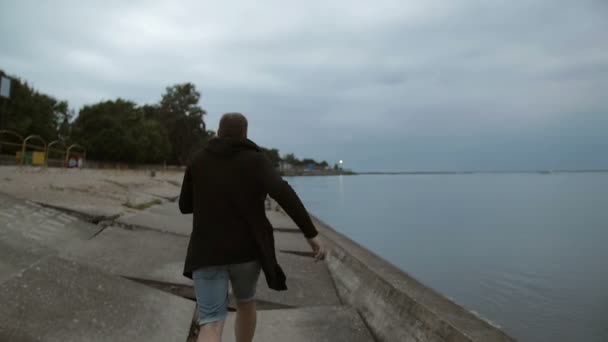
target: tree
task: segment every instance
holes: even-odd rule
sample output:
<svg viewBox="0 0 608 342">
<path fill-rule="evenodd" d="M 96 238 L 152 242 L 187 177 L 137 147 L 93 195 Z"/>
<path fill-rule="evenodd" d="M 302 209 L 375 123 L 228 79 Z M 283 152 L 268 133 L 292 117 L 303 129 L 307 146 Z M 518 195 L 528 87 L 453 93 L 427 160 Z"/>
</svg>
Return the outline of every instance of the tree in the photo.
<svg viewBox="0 0 608 342">
<path fill-rule="evenodd" d="M 153 108 L 147 108 L 148 115 L 157 115 L 160 122 L 167 132 L 172 149 L 171 154 L 170 161 L 175 163 L 186 164 L 192 153 L 201 148 L 205 141 L 208 137 L 204 120 L 205 111 L 199 106 L 200 94 L 192 83 L 184 83 L 171 86 L 166 88 L 166 92 L 162 97 L 157 114 Z"/>
<path fill-rule="evenodd" d="M 301 159 L 300 165 L 308 167 L 311 166 L 317 166 L 318 164 L 314 159 L 306 158 L 302 160 Z"/>
<path fill-rule="evenodd" d="M 270 160 L 272 163 L 274 167 L 279 167 L 279 165 L 282 159 L 281 158 L 278 149 L 268 149 L 261 147 L 262 150 Z"/>
<path fill-rule="evenodd" d="M 170 144 L 166 132 L 158 121 L 145 118 L 144 111 L 133 102 L 120 99 L 112 101 L 106 101 L 83 107 L 73 125 L 73 134 L 76 140 L 87 148 L 87 153 L 90 158 L 105 161 L 116 161 L 141 163 L 148 162 L 160 162 L 169 156 Z"/>
<path fill-rule="evenodd" d="M 58 139 L 67 140 L 71 137 L 71 126 L 70 119 L 73 118 L 75 113 L 73 109 L 69 109 L 71 110 L 67 110 L 62 116 L 61 121 L 58 125 L 57 132 Z"/>
<path fill-rule="evenodd" d="M 321 167 L 325 169 L 329 167 L 329 166 L 328 162 L 324 160 L 325 161 L 323 161 L 318 165 Z"/>
<path fill-rule="evenodd" d="M 283 159 L 286 162 L 290 164 L 295 166 L 300 164 L 300 162 L 295 156 L 293 153 L 288 153 L 290 154 L 285 155 Z"/>
<path fill-rule="evenodd" d="M 3 127 L 1 129 L 8 129 L 16 131 L 24 135 L 36 134 L 41 136 L 48 141 L 56 139 L 57 135 L 58 126 L 63 122 L 63 118 L 68 114 L 68 103 L 65 101 L 59 101 L 53 97 L 39 92 L 32 88 L 26 83 L 15 77 L 11 77 L 11 96 L 10 100 L 1 99 L 6 103 L 0 106 Z M 1 69 L 0 76 L 8 76 Z"/>
<path fill-rule="evenodd" d="M 170 153 L 171 149 L 170 143 L 166 132 L 162 127 L 159 121 L 155 120 L 145 119 L 141 122 L 141 135 L 137 148 L 146 150 L 141 159 L 146 162 L 161 162 L 166 160 Z"/>
<path fill-rule="evenodd" d="M 161 121 L 160 112 L 160 107 L 158 104 L 148 105 L 150 104 L 146 104 L 142 106 L 141 105 L 141 109 L 145 118 L 151 120 Z"/>
<path fill-rule="evenodd" d="M 35 134 L 43 137 L 48 142 L 57 139 L 79 143 L 87 148 L 87 156 L 92 159 L 136 163 L 152 163 L 166 161 L 176 163 L 185 164 L 194 151 L 199 149 L 215 136 L 215 132 L 206 129 L 204 118 L 205 112 L 199 105 L 201 95 L 192 83 L 183 83 L 167 87 L 159 103 L 139 106 L 133 102 L 121 99 L 104 101 L 83 107 L 79 112 L 77 118 L 72 122 L 75 115 L 74 110 L 70 109 L 67 102 L 39 92 L 15 77 L 11 77 L 11 99 L 0 105 L 0 119 L 1 129 L 10 129 L 25 135 Z M 263 149 L 275 166 L 279 165 L 281 158 L 278 149 Z M 287 154 L 287 161 L 295 165 L 303 164 L 292 154 Z M 1 76 L 7 75 L 0 69 Z"/>
</svg>

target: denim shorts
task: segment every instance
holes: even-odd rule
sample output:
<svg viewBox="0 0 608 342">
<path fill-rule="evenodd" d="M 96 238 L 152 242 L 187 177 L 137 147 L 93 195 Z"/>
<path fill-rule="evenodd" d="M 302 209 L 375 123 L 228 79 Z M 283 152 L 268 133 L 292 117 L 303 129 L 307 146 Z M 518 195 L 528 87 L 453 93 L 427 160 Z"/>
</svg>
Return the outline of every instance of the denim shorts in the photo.
<svg viewBox="0 0 608 342">
<path fill-rule="evenodd" d="M 213 266 L 201 268 L 193 272 L 193 279 L 199 314 L 198 324 L 201 325 L 217 321 L 222 321 L 226 319 L 227 314 L 229 283 L 231 284 L 233 294 L 238 302 L 245 302 L 253 300 L 255 296 L 257 284 L 261 269 L 261 267 L 258 261 L 245 262 L 247 263 Z"/>
</svg>

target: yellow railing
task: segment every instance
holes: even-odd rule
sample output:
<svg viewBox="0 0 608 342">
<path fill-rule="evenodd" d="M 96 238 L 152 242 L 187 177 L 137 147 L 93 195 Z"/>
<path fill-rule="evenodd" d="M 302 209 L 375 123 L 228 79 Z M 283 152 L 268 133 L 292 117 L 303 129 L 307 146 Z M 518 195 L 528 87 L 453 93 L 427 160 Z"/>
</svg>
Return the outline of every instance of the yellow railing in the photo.
<svg viewBox="0 0 608 342">
<path fill-rule="evenodd" d="M 18 165 L 25 165 L 27 161 L 33 165 L 39 165 L 48 167 L 48 162 L 52 153 L 60 157 L 58 159 L 63 161 L 65 167 L 69 167 L 69 163 L 70 157 L 77 157 L 78 165 L 80 168 L 86 157 L 86 149 L 82 146 L 78 144 L 74 144 L 67 146 L 63 140 L 55 140 L 47 144 L 45 140 L 40 136 L 36 135 L 30 135 L 25 138 L 17 132 L 10 130 L 0 130 L 0 155 L 2 152 L 2 147 L 7 146 L 11 147 L 9 154 L 13 154 L 16 158 Z M 27 152 L 32 152 L 31 155 Z"/>
<path fill-rule="evenodd" d="M 21 147 L 23 143 L 23 137 L 19 134 L 16 132 L 9 130 L 0 130 L 0 146 L 5 145 L 19 147 Z M 9 136 L 17 140 L 19 141 L 12 141 L 2 140 L 5 138 L 2 136 Z"/>
<path fill-rule="evenodd" d="M 65 158 L 65 163 L 66 167 L 69 167 L 69 162 L 70 156 L 74 155 L 76 156 L 80 156 L 79 160 L 83 160 L 82 161 L 86 160 L 86 149 L 82 146 L 77 144 L 73 144 L 68 147 Z M 72 151 L 76 149 L 81 151 L 74 152 Z M 79 168 L 82 165 L 78 165 Z"/>
<path fill-rule="evenodd" d="M 51 152 L 56 152 L 56 153 L 61 155 L 61 160 L 64 161 L 67 154 L 67 150 L 68 148 L 64 142 L 63 140 L 55 140 L 51 142 L 47 145 L 46 152 L 46 159 L 45 166 L 48 167 L 48 160 L 51 159 Z M 52 147 L 57 145 L 61 146 L 64 148 L 62 149 L 53 149 Z M 65 162 L 64 165 L 65 167 Z"/>
<path fill-rule="evenodd" d="M 32 165 L 45 165 L 46 161 L 46 155 L 47 145 L 45 140 L 41 137 L 37 135 L 30 135 L 23 140 L 21 155 L 20 160 L 22 165 L 24 165 L 26 160 L 25 155 L 26 151 L 28 147 L 32 149 L 42 153 L 33 153 L 32 158 Z M 37 141 L 43 145 L 28 144 L 29 141 Z"/>
</svg>

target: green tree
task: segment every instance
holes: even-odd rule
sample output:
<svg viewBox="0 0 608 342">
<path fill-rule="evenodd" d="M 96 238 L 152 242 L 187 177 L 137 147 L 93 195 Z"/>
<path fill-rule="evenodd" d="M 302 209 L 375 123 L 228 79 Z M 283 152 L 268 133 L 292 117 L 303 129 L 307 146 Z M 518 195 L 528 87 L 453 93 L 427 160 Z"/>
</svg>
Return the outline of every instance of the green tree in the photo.
<svg viewBox="0 0 608 342">
<path fill-rule="evenodd" d="M 74 138 L 86 147 L 89 158 L 105 161 L 116 161 L 140 163 L 149 162 L 161 162 L 168 157 L 170 150 L 170 144 L 166 132 L 158 121 L 145 118 L 144 111 L 133 102 L 120 99 L 112 101 L 106 101 L 83 107 L 73 125 L 73 132 Z"/>
<path fill-rule="evenodd" d="M 161 121 L 160 110 L 160 105 L 156 104 L 151 105 L 147 104 L 141 106 L 141 109 L 145 118 L 148 119 L 152 120 Z"/>
<path fill-rule="evenodd" d="M 165 131 L 157 120 L 143 119 L 140 124 L 136 124 L 136 129 L 140 130 L 139 138 L 136 143 L 139 153 L 139 160 L 141 161 L 153 163 L 161 162 L 166 160 L 170 153 L 171 149 L 170 143 L 167 135 Z"/>
<path fill-rule="evenodd" d="M 10 99 L 2 99 L 3 104 L 0 107 L 2 118 L 3 130 L 4 128 L 16 131 L 23 135 L 37 134 L 41 136 L 48 141 L 56 139 L 58 127 L 62 122 L 64 117 L 68 114 L 68 103 L 65 101 L 59 101 L 53 97 L 39 92 L 32 88 L 26 83 L 15 77 L 11 77 L 11 94 Z M 0 70 L 0 76 L 9 76 L 1 70 Z"/>
<path fill-rule="evenodd" d="M 293 153 L 288 153 L 290 154 L 286 154 L 283 159 L 284 161 L 292 165 L 299 165 L 300 163 L 300 162 L 295 156 Z"/>
<path fill-rule="evenodd" d="M 67 111 L 63 112 L 59 118 L 60 122 L 58 122 L 57 130 L 57 134 L 58 138 L 65 141 L 70 140 L 71 136 L 71 124 L 70 120 L 76 115 L 73 109 L 68 109 Z"/>
<path fill-rule="evenodd" d="M 300 162 L 300 165 L 305 166 L 307 167 L 311 165 L 314 166 L 318 166 L 318 164 L 314 159 L 306 158 Z"/>
<path fill-rule="evenodd" d="M 270 160 L 276 168 L 277 167 L 278 167 L 282 159 L 281 158 L 278 149 L 267 149 L 262 147 L 262 150 Z"/>
<path fill-rule="evenodd" d="M 172 149 L 171 154 L 170 161 L 176 163 L 185 164 L 193 153 L 202 147 L 208 137 L 204 119 L 205 111 L 199 106 L 200 94 L 192 83 L 184 83 L 168 87 L 158 107 L 158 113 L 152 108 L 147 108 L 148 115 L 157 115 L 160 122 L 167 132 Z"/>
</svg>

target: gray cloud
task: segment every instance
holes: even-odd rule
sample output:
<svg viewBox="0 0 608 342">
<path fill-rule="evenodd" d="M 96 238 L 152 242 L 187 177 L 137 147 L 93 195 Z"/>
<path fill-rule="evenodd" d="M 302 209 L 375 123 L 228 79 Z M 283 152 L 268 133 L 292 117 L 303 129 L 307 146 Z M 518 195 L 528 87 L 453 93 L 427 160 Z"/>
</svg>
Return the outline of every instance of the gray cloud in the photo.
<svg viewBox="0 0 608 342">
<path fill-rule="evenodd" d="M 170 1 L 64 1 L 43 2 L 29 0 L 0 4 L 0 67 L 26 79 L 41 90 L 69 100 L 73 107 L 119 96 L 143 103 L 157 101 L 166 85 L 191 80 L 203 91 L 203 107 L 209 111 L 208 122 L 214 127 L 222 112 L 238 110 L 251 116 L 253 138 L 265 145 L 278 147 L 283 151 L 333 161 L 344 158 L 355 169 L 449 169 L 608 168 L 608 157 L 600 151 L 608 149 L 606 112 L 608 81 L 608 5 L 603 1 L 428 1 L 320 2 Z"/>
</svg>

